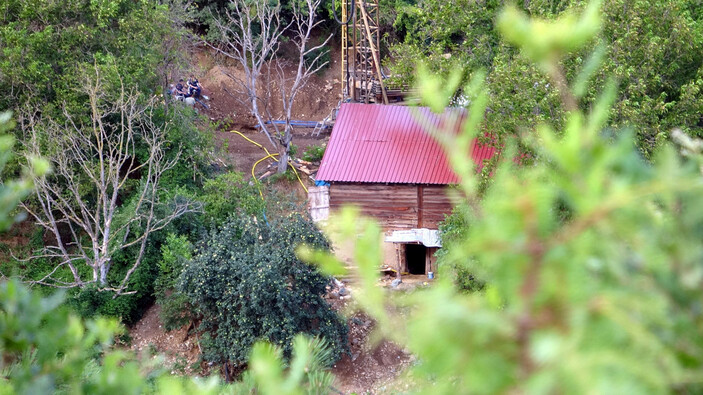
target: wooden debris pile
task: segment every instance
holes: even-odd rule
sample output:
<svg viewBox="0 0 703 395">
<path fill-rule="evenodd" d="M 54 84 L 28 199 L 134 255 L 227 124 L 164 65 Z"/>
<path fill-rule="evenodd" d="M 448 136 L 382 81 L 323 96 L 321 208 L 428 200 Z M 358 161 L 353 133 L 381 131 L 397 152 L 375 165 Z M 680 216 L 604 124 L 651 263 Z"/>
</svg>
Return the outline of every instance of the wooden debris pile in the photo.
<svg viewBox="0 0 703 395">
<path fill-rule="evenodd" d="M 303 178 L 303 174 L 308 176 L 314 183 L 315 179 L 318 169 L 319 171 L 320 162 L 313 162 L 307 161 L 297 158 L 289 158 L 289 165 L 295 168 L 301 174 L 301 178 Z M 261 175 L 256 177 L 260 181 L 272 175 L 276 174 L 277 170 L 277 162 L 272 160 L 264 171 Z"/>
</svg>

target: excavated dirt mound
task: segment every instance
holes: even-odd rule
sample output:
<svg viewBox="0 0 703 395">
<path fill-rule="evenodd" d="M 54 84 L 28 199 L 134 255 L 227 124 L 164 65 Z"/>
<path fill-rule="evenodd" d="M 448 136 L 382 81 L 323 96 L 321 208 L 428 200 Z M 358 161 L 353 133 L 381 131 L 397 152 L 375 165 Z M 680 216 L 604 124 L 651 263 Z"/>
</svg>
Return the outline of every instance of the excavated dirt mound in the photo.
<svg viewBox="0 0 703 395">
<path fill-rule="evenodd" d="M 245 126 L 252 127 L 257 124 L 254 118 L 250 113 L 247 98 L 238 80 L 243 80 L 244 72 L 240 65 L 230 59 L 226 59 L 216 55 L 212 49 L 201 48 L 196 57 L 197 64 L 195 67 L 200 76 L 199 80 L 205 92 L 212 99 L 208 102 L 209 110 L 202 110 L 211 120 L 228 122 L 241 127 Z M 305 85 L 298 94 L 292 111 L 294 120 L 321 121 L 335 109 L 341 99 L 341 86 L 339 70 L 338 50 L 332 49 L 330 65 L 319 73 L 312 75 Z M 278 78 L 273 71 L 270 79 L 265 75 L 261 76 L 259 97 L 267 102 L 259 105 L 265 105 L 275 119 L 281 119 L 283 115 Z M 287 79 L 292 77 L 296 70 L 289 64 L 283 67 Z"/>
<path fill-rule="evenodd" d="M 332 371 L 336 378 L 335 389 L 345 394 L 356 393 L 370 393 L 384 392 L 385 387 L 397 378 L 399 374 L 409 366 L 414 359 L 411 355 L 390 341 L 384 340 L 375 345 L 371 344 L 369 340 L 370 335 L 376 325 L 369 317 L 362 313 L 357 313 L 348 319 L 349 331 L 349 343 L 351 356 L 345 356 L 333 366 Z"/>
<path fill-rule="evenodd" d="M 218 147 L 222 148 L 220 154 L 225 162 L 234 166 L 235 170 L 250 174 L 253 164 L 267 155 L 262 149 L 229 131 L 236 130 L 244 134 L 250 139 L 265 146 L 271 153 L 275 152 L 271 143 L 265 135 L 255 128 L 256 120 L 251 114 L 242 88 L 236 81 L 244 76 L 243 69 L 235 63 L 216 57 L 213 51 L 208 49 L 201 49 L 196 56 L 199 79 L 204 88 L 204 93 L 210 97 L 207 110 L 197 106 L 198 110 L 209 118 L 217 127 L 215 139 Z M 293 110 L 293 119 L 319 122 L 330 116 L 338 105 L 341 98 L 341 84 L 339 80 L 336 51 L 333 51 L 331 65 L 321 73 L 312 76 L 298 94 Z M 310 146 L 326 144 L 329 138 L 330 129 L 324 130 L 313 137 L 313 129 L 297 128 L 293 132 L 293 143 L 297 148 L 299 156 Z M 275 119 L 282 119 L 283 113 L 279 97 L 280 93 L 277 82 L 273 77 L 271 81 L 263 80 L 261 85 L 265 91 L 259 94 L 269 98 L 268 108 Z M 273 161 L 267 160 L 257 166 L 257 170 L 262 170 Z M 284 68 L 288 76 L 293 75 L 295 70 L 288 66 Z"/>
<path fill-rule="evenodd" d="M 195 370 L 199 370 L 200 350 L 197 337 L 189 334 L 190 326 L 185 326 L 177 330 L 166 332 L 159 317 L 161 308 L 157 303 L 147 310 L 142 319 L 129 329 L 131 340 L 130 348 L 139 355 L 148 355 L 152 356 L 156 353 L 162 354 L 165 358 L 165 366 L 171 370 L 173 374 L 193 374 Z"/>
</svg>

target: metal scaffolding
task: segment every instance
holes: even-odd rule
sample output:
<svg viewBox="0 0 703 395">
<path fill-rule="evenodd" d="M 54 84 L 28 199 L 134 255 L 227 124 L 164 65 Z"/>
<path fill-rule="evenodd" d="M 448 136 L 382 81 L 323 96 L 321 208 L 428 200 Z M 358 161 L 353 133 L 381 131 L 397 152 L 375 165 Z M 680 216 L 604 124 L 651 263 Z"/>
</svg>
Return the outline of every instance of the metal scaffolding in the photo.
<svg viewBox="0 0 703 395">
<path fill-rule="evenodd" d="M 383 75 L 381 69 L 379 48 L 380 42 L 379 19 L 379 0 L 342 0 L 342 75 L 343 99 L 358 102 L 368 103 L 377 102 L 382 98 L 384 104 L 389 104 L 383 81 Z"/>
</svg>

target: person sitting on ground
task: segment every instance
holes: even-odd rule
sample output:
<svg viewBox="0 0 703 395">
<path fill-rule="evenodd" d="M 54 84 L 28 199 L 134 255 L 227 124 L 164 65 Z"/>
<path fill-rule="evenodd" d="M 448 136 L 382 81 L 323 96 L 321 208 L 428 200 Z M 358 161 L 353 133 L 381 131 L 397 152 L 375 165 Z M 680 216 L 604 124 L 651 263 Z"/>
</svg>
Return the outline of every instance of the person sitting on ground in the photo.
<svg viewBox="0 0 703 395">
<path fill-rule="evenodd" d="M 191 96 L 196 97 L 194 98 L 199 98 L 201 97 L 202 87 L 199 83 L 199 81 L 191 75 L 188 81 L 188 90 Z"/>
<path fill-rule="evenodd" d="M 191 95 L 185 85 L 183 79 L 180 79 L 178 83 L 176 84 L 175 88 L 175 92 L 176 96 L 188 97 L 192 96 Z"/>
</svg>

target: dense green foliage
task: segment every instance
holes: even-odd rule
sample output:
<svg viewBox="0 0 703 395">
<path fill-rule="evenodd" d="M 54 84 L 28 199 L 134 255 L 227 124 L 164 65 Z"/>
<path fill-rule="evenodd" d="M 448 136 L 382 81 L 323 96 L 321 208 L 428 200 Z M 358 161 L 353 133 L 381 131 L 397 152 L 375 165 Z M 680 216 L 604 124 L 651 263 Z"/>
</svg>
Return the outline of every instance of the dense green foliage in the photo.
<svg viewBox="0 0 703 395">
<path fill-rule="evenodd" d="M 60 306 L 64 299 L 60 293 L 47 298 L 40 297 L 15 280 L 0 283 L 0 369 L 4 378 L 0 383 L 0 393 L 40 394 L 57 393 L 86 394 L 248 394 L 256 392 L 272 394 L 319 394 L 327 391 L 332 381 L 332 375 L 322 369 L 330 363 L 332 353 L 325 342 L 298 336 L 293 341 L 293 356 L 284 375 L 281 349 L 270 344 L 259 343 L 254 346 L 251 358 L 252 370 L 246 373 L 243 380 L 233 385 L 222 385 L 215 375 L 207 379 L 171 376 L 161 357 L 137 359 L 130 353 L 113 346 L 114 336 L 125 330 L 113 319 L 101 318 L 83 321 Z"/>
<path fill-rule="evenodd" d="M 157 84 L 163 84 L 163 64 L 169 62 L 172 49 L 167 45 L 183 35 L 179 28 L 181 24 L 175 18 L 178 7 L 171 6 L 175 2 L 117 0 L 105 1 L 72 0 L 68 1 L 50 0 L 46 1 L 6 0 L 0 6 L 0 49 L 3 55 L 0 65 L 0 83 L 4 88 L 0 98 L 0 107 L 14 107 L 26 102 L 57 104 L 66 100 L 73 111 L 80 111 L 84 100 L 75 89 L 80 82 L 77 76 L 77 71 L 92 63 L 117 65 L 127 86 L 136 87 L 145 92 L 161 92 Z"/>
<path fill-rule="evenodd" d="M 44 1 L 10 0 L 0 4 L 0 50 L 3 55 L 0 61 L 0 82 L 5 88 L 0 95 L 0 103 L 16 108 L 20 119 L 17 135 L 20 150 L 27 150 L 30 144 L 26 129 L 33 119 L 39 130 L 62 124 L 70 118 L 80 131 L 89 128 L 91 107 L 90 96 L 86 91 L 87 82 L 99 74 L 101 82 L 97 94 L 99 105 L 109 107 L 118 103 L 123 93 L 139 98 L 134 104 L 147 109 L 136 127 L 164 131 L 163 161 L 179 159 L 174 167 L 163 174 L 159 188 L 159 200 L 165 202 L 154 215 L 158 218 L 166 217 L 172 204 L 199 193 L 204 181 L 211 176 L 212 151 L 211 134 L 192 110 L 169 105 L 157 99 L 172 74 L 184 67 L 188 57 L 182 50 L 187 31 L 182 27 L 189 19 L 187 6 L 178 0 L 160 1 Z M 111 315 L 131 324 L 153 300 L 154 282 L 158 274 L 159 249 L 167 231 L 197 234 L 202 232 L 189 216 L 150 237 L 144 260 L 130 278 L 126 288 L 137 293 L 117 296 L 97 286 L 87 285 L 70 291 L 68 300 L 82 316 Z M 139 191 L 149 175 L 143 172 L 136 174 L 121 187 L 118 197 L 119 208 L 114 227 L 130 221 L 140 200 Z M 3 262 L 3 271 L 32 281 L 52 272 L 58 263 L 48 257 L 25 262 Z M 140 248 L 135 246 L 110 256 L 109 282 L 118 284 L 135 260 Z M 75 141 L 74 128 L 64 127 L 65 139 L 40 138 L 39 154 L 50 159 L 67 143 Z M 98 200 L 85 171 L 77 163 L 60 166 L 75 166 L 74 174 L 81 183 L 81 198 L 89 211 L 97 207 Z M 137 165 L 147 161 L 150 154 L 142 135 L 133 140 Z M 108 128 L 124 126 L 124 118 L 108 114 L 102 121 Z M 73 276 L 64 267 L 53 276 L 60 280 L 69 280 Z M 95 158 L 95 163 L 85 163 L 90 168 L 98 165 L 98 152 L 85 150 L 85 158 Z M 85 235 L 80 233 L 69 238 L 65 241 L 86 245 Z M 59 191 L 66 186 L 57 173 L 52 180 Z M 17 173 L 17 163 L 11 163 L 6 173 Z M 26 204 L 39 211 L 39 202 L 31 200 Z M 49 240 L 54 236 L 46 232 L 35 238 Z M 23 251 L 19 255 L 26 258 L 31 252 Z M 31 245 L 37 251 L 46 245 Z M 131 227 L 136 231 L 140 223 Z"/>
<path fill-rule="evenodd" d="M 156 301 L 162 308 L 160 316 L 165 329 L 170 330 L 177 329 L 191 322 L 192 316 L 189 309 L 186 295 L 175 291 L 177 283 L 186 262 L 192 258 L 193 246 L 184 235 L 177 236 L 174 234 L 169 234 L 161 247 L 162 258 L 159 264 L 159 274 L 155 281 L 155 292 Z"/>
<path fill-rule="evenodd" d="M 406 345 L 419 359 L 412 371 L 418 393 L 699 393 L 703 387 L 703 315 L 701 311 L 703 205 L 699 197 L 702 190 L 703 142 L 691 140 L 682 132 L 672 133 L 682 146 L 682 155 L 669 143 L 657 150 L 650 161 L 644 160 L 634 145 L 635 133 L 613 133 L 607 128 L 610 108 L 617 100 L 615 84 L 607 85 L 587 116 L 576 109 L 568 114 L 562 130 L 543 122 L 521 142 L 535 153 L 535 162 L 527 167 L 514 163 L 515 143 L 506 147 L 506 154 L 493 173 L 493 182 L 478 199 L 481 182 L 465 153 L 479 130 L 486 105 L 490 102 L 481 79 L 475 79 L 463 89 L 472 101 L 463 135 L 440 134 L 471 211 L 464 221 L 469 227 L 453 233 L 455 241 L 448 246 L 446 261 L 464 267 L 487 285 L 483 292 L 460 293 L 449 277 L 440 278 L 432 288 L 394 299 L 375 284 L 380 256 L 380 227 L 358 219 L 353 211 L 346 211 L 336 222 L 345 240 L 351 240 L 362 228 L 362 237 L 355 239 L 357 263 L 364 286 L 357 299 L 362 306 L 378 320 L 382 333 Z M 531 20 L 514 7 L 500 13 L 499 26 L 506 39 L 515 44 L 545 72 L 556 66 L 577 42 L 583 44 L 599 29 L 598 7 L 591 7 L 584 18 L 564 17 L 554 20 Z M 436 95 L 447 82 L 437 77 L 422 76 L 423 97 L 435 108 L 442 108 L 451 97 Z M 330 271 L 343 268 L 332 256 L 304 253 L 322 262 Z M 568 101 L 573 92 L 564 85 L 558 95 Z"/>
<path fill-rule="evenodd" d="M 318 272 L 316 268 L 300 261 L 295 255 L 296 246 L 304 243 L 324 249 L 329 248 L 326 240 L 312 222 L 296 215 L 271 222 L 270 226 L 251 217 L 233 217 L 218 230 L 213 232 L 198 250 L 193 260 L 187 263 L 183 272 L 180 286 L 190 302 L 202 316 L 201 329 L 207 333 L 203 338 L 203 353 L 207 360 L 226 364 L 228 372 L 245 365 L 252 346 L 258 340 L 265 339 L 282 348 L 289 357 L 295 335 L 301 332 L 325 338 L 331 345 L 335 361 L 346 347 L 346 325 L 322 298 L 330 279 Z"/>
<path fill-rule="evenodd" d="M 453 211 L 451 215 L 446 216 L 445 220 L 440 223 L 439 230 L 443 248 L 439 249 L 436 253 L 439 276 L 451 278 L 453 279 L 458 289 L 467 292 L 472 292 L 484 290 L 485 283 L 473 274 L 464 262 L 459 262 L 452 257 L 450 253 L 454 248 L 465 240 L 468 234 L 472 223 L 475 218 L 471 213 L 471 208 L 464 204 L 459 204 Z"/>
<path fill-rule="evenodd" d="M 608 78 L 618 80 L 619 94 L 610 111 L 608 125 L 621 131 L 628 127 L 637 132 L 636 141 L 642 153 L 649 158 L 656 147 L 666 140 L 671 127 L 678 127 L 692 135 L 701 135 L 703 131 L 700 115 L 703 109 L 703 21 L 698 0 L 637 1 L 618 0 L 602 2 L 603 27 L 596 39 L 580 50 L 570 51 L 559 63 L 567 78 L 573 82 L 580 106 L 584 111 L 594 105 L 598 92 L 603 89 Z M 566 117 L 556 84 L 531 61 L 524 51 L 500 40 L 495 19 L 504 2 L 497 0 L 478 1 L 468 0 L 437 1 L 426 0 L 415 6 L 404 6 L 394 25 L 403 41 L 392 46 L 392 56 L 388 63 L 394 74 L 406 82 L 413 78 L 418 61 L 427 64 L 432 71 L 446 75 L 458 68 L 463 70 L 465 79 L 478 68 L 487 69 L 486 88 L 489 93 L 484 130 L 491 132 L 502 142 L 504 136 L 519 134 L 528 131 L 541 122 L 548 121 L 558 128 L 563 127 Z M 586 2 L 582 0 L 567 1 L 537 0 L 518 3 L 523 10 L 533 16 L 550 20 L 561 14 L 584 8 Z M 576 76 L 579 71 L 597 64 L 591 60 L 594 55 L 601 61 L 590 86 Z"/>
<path fill-rule="evenodd" d="M 32 185 L 31 173 L 42 176 L 47 173 L 50 168 L 46 161 L 36 158 L 31 158 L 30 169 L 25 169 L 25 173 L 22 178 L 18 179 L 3 180 L 0 184 L 0 231 L 6 231 L 17 218 L 12 217 L 10 214 L 15 208 L 19 202 L 25 198 L 31 191 Z M 13 123 L 10 112 L 0 112 L 0 173 L 1 175 L 7 163 L 12 157 L 12 149 L 15 143 L 14 137 L 6 133 L 13 128 Z"/>
<path fill-rule="evenodd" d="M 205 217 L 204 221 L 207 226 L 220 225 L 226 221 L 229 217 L 236 214 L 243 215 L 259 215 L 263 212 L 265 201 L 259 194 L 257 187 L 245 181 L 242 173 L 234 172 L 229 172 L 220 175 L 213 179 L 208 180 L 204 183 L 201 198 L 204 203 Z"/>
<path fill-rule="evenodd" d="M 347 240 L 356 242 L 362 289 L 354 299 L 377 320 L 381 333 L 410 349 L 418 358 L 411 371 L 417 392 L 448 393 L 697 393 L 703 391 L 703 299 L 702 190 L 703 143 L 686 136 L 703 136 L 703 8 L 698 0 L 612 0 L 589 4 L 584 0 L 530 0 L 505 9 L 503 0 L 382 0 L 381 27 L 392 56 L 388 64 L 398 82 L 415 84 L 423 101 L 437 111 L 450 104 L 470 107 L 465 134 L 442 141 L 461 182 L 458 188 L 467 200 L 443 224 L 439 279 L 431 288 L 394 298 L 377 286 L 380 230 L 372 224 L 358 232 L 363 223 L 347 212 L 338 223 Z M 202 212 L 190 212 L 151 235 L 142 262 L 130 278 L 127 288 L 135 293 L 118 296 L 95 285 L 83 285 L 62 295 L 45 286 L 31 291 L 12 279 L 0 283 L 0 393 L 326 393 L 333 377 L 323 370 L 346 350 L 347 327 L 322 297 L 330 279 L 295 255 L 301 243 L 325 252 L 309 256 L 330 264 L 329 244 L 309 220 L 289 213 L 300 208 L 269 184 L 250 184 L 240 172 L 217 173 L 210 126 L 192 110 L 167 104 L 159 96 L 171 76 L 189 66 L 186 23 L 198 33 L 207 33 L 210 10 L 223 10 L 226 0 L 201 0 L 191 9 L 181 0 L 4 0 L 0 5 L 0 108 L 13 108 L 20 122 L 13 139 L 8 113 L 0 113 L 0 231 L 14 223 L 15 206 L 31 189 L 30 177 L 47 173 L 46 162 L 9 153 L 16 140 L 19 151 L 28 150 L 27 128 L 33 118 L 39 130 L 66 124 L 61 141 L 43 136 L 39 154 L 48 158 L 77 137 L 67 119 L 90 128 L 91 99 L 82 87 L 88 75 L 99 74 L 105 81 L 97 95 L 106 108 L 116 104 L 121 92 L 137 92 L 135 104 L 150 110 L 138 127 L 163 131 L 164 159 L 179 159 L 160 179 L 156 218 L 163 218 L 180 198 L 202 202 Z M 198 322 L 205 360 L 223 365 L 227 379 L 242 372 L 237 385 L 170 377 L 160 360 L 138 359 L 111 343 L 123 330 L 112 316 L 133 324 L 156 299 L 167 330 Z M 471 141 L 488 133 L 504 153 L 477 175 L 466 155 Z M 151 179 L 149 174 L 134 174 L 117 197 L 120 206 L 113 227 L 128 223 L 139 201 L 138 188 Z M 32 281 L 52 271 L 58 263 L 46 257 L 21 263 L 7 258 L 0 271 Z M 127 273 L 139 250 L 136 246 L 110 256 L 110 283 Z M 23 257 L 51 242 L 49 234 L 33 230 L 28 247 L 14 253 Z M 134 139 L 136 163 L 145 163 L 150 155 L 143 137 Z M 77 173 L 87 208 L 95 208 L 86 173 Z M 330 13 L 336 2 L 324 0 L 325 30 L 339 29 Z M 102 119 L 114 137 L 125 120 L 109 114 Z M 325 148 L 313 146 L 301 154 L 303 160 L 320 160 Z M 87 169 L 98 165 L 98 152 L 86 149 Z M 290 1 L 282 1 L 284 25 L 290 22 Z M 85 235 L 78 234 L 67 245 L 87 245 Z M 529 152 L 522 165 L 512 160 L 520 152 Z M 69 273 L 60 267 L 55 277 L 68 280 Z M 674 135 L 681 148 L 669 143 Z"/>
</svg>

